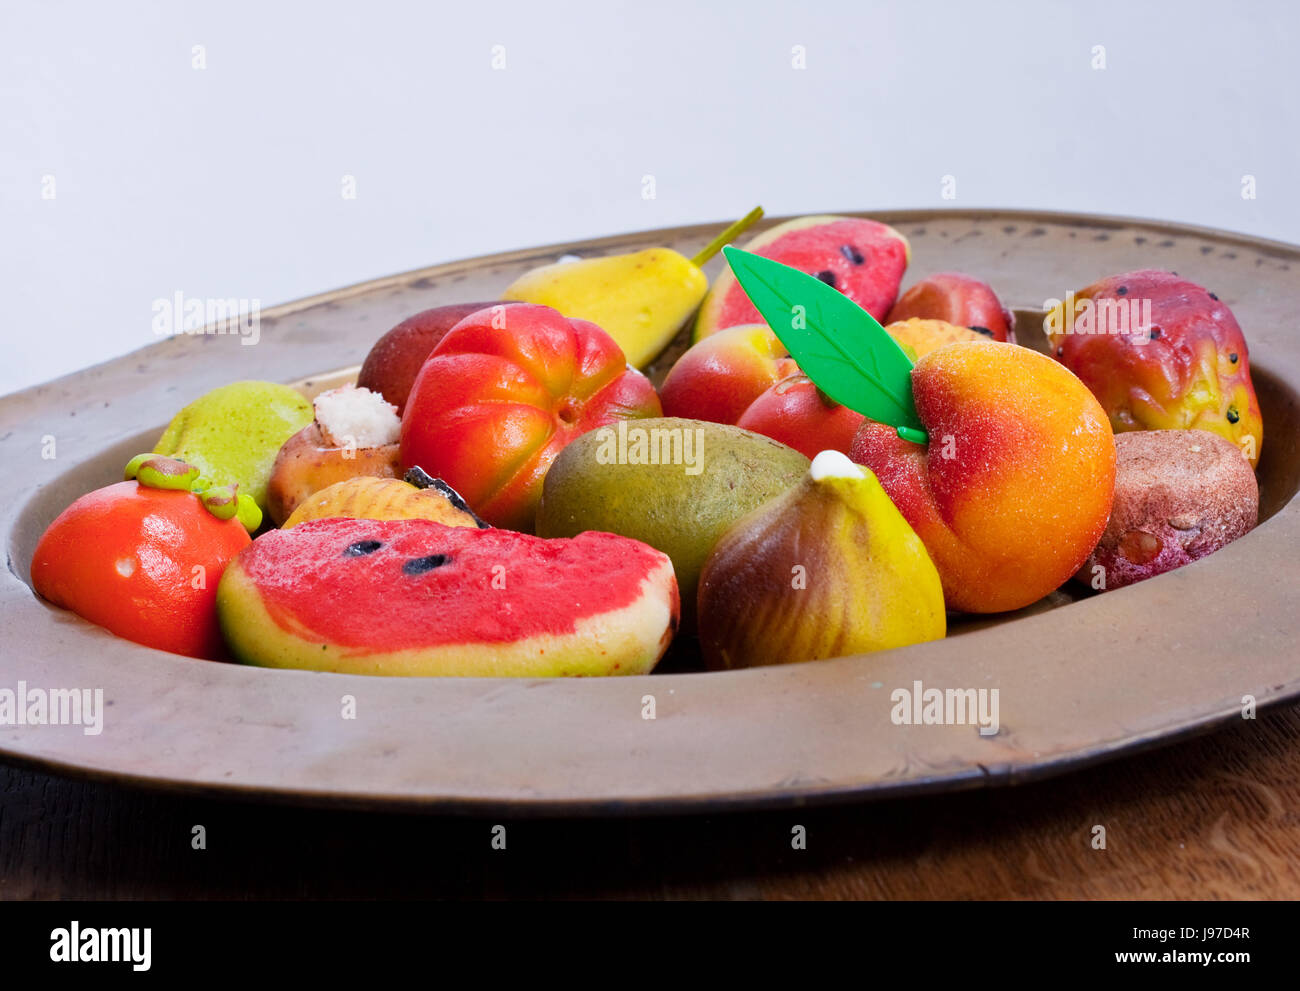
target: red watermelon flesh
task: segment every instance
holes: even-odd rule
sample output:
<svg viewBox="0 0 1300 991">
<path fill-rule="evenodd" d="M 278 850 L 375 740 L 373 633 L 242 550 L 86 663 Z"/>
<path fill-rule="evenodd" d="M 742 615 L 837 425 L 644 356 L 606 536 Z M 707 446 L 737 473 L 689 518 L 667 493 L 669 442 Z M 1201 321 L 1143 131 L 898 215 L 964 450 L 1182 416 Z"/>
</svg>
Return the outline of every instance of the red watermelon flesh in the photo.
<svg viewBox="0 0 1300 991">
<path fill-rule="evenodd" d="M 223 631 L 235 655 L 249 664 L 374 674 L 481 675 L 636 674 L 650 671 L 664 651 L 676 626 L 680 602 L 668 556 L 638 541 L 608 533 L 589 532 L 570 539 L 547 540 L 505 530 L 451 527 L 429 520 L 324 519 L 262 535 L 230 564 L 217 593 Z"/>
<path fill-rule="evenodd" d="M 882 322 L 895 302 L 911 250 L 905 238 L 890 226 L 873 220 L 827 216 L 803 217 L 781 224 L 755 237 L 745 249 L 814 275 L 849 297 Z M 727 327 L 765 322 L 727 268 L 718 277 L 700 311 L 696 327 L 695 340 Z"/>
</svg>

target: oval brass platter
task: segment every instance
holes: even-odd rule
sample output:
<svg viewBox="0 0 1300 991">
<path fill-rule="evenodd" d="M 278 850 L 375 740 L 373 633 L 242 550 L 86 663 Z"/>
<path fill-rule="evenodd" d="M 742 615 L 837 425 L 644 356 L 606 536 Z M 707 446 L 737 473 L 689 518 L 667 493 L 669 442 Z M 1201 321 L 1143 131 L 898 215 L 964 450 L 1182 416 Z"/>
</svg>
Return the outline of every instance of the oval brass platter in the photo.
<svg viewBox="0 0 1300 991">
<path fill-rule="evenodd" d="M 790 805 L 1014 783 L 1034 779 L 1242 718 L 1243 697 L 1263 706 L 1300 695 L 1300 504 L 1293 497 L 1300 484 L 1300 248 L 1221 232 L 1128 219 L 1009 211 L 865 212 L 899 228 L 913 245 L 908 283 L 940 270 L 962 269 L 989 281 L 1019 312 L 1018 326 L 1030 345 L 1041 303 L 1108 274 L 1144 267 L 1171 269 L 1213 290 L 1233 309 L 1247 335 L 1266 428 L 1259 471 L 1263 520 L 1253 533 L 1194 565 L 1123 590 L 1073 601 L 1068 594 L 1008 617 L 956 625 L 947 640 L 868 656 L 726 673 L 662 673 L 645 677 L 580 680 L 389 679 L 261 669 L 187 659 L 124 642 L 37 598 L 27 584 L 32 550 L 43 528 L 76 496 L 117 479 L 128 457 L 150 447 L 177 408 L 210 388 L 243 377 L 320 385 L 347 376 L 380 334 L 409 314 L 437 304 L 494 298 L 520 272 L 566 253 L 601 254 L 663 244 L 693 254 L 722 224 L 646 232 L 455 262 L 342 289 L 263 312 L 258 345 L 245 347 L 237 336 L 177 335 L 101 365 L 0 400 L 1 489 L 8 567 L 0 579 L 0 688 L 103 688 L 103 732 L 88 736 L 80 726 L 0 725 L 0 757 L 47 770 L 174 789 L 312 803 L 499 814 L 619 814 Z M 895 725 L 891 693 L 919 681 L 927 689 L 998 689 L 1000 731 L 986 737 L 973 725 Z M 343 719 L 344 696 L 355 698 L 355 719 Z M 651 695 L 656 718 L 642 718 Z"/>
</svg>

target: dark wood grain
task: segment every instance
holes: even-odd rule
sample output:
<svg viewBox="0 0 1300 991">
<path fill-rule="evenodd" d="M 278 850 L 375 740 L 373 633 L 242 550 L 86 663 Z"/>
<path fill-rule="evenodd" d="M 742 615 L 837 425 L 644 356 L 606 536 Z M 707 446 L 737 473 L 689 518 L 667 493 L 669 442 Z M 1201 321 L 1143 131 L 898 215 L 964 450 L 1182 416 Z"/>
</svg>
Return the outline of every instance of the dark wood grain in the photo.
<svg viewBox="0 0 1300 991">
<path fill-rule="evenodd" d="M 835 808 L 693 818 L 505 821 L 507 850 L 491 850 L 491 820 L 319 810 L 199 799 L 59 778 L 0 766 L 0 897 L 8 899 L 504 898 L 925 899 L 1300 898 L 1300 707 L 1285 707 L 1194 740 L 1029 786 Z M 192 825 L 207 827 L 207 850 L 191 849 Z M 1107 850 L 1092 849 L 1092 828 L 1099 823 L 1107 830 Z M 790 848 L 795 824 L 807 829 L 807 850 Z"/>
</svg>

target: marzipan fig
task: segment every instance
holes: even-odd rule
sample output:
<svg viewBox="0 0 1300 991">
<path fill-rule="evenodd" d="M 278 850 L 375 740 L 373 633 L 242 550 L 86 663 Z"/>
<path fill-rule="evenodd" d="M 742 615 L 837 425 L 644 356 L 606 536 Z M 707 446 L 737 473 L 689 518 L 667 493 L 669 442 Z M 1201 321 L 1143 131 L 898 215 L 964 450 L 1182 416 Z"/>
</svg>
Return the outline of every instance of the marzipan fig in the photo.
<svg viewBox="0 0 1300 991">
<path fill-rule="evenodd" d="M 792 663 L 874 651 L 942 638 L 947 628 L 941 579 L 923 544 L 888 497 L 870 470 L 854 464 L 838 451 L 820 452 L 800 485 L 762 505 L 738 521 L 719 539 L 704 566 L 698 592 L 699 634 L 703 659 L 713 669 Z"/>
</svg>

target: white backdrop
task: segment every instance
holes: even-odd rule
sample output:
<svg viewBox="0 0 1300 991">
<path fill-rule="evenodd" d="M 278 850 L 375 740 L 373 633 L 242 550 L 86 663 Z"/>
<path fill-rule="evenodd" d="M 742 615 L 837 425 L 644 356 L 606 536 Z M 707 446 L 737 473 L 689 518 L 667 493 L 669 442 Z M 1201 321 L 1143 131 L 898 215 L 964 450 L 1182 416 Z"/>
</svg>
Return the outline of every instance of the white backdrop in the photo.
<svg viewBox="0 0 1300 991">
<path fill-rule="evenodd" d="M 361 280 L 468 255 L 649 227 L 734 218 L 758 202 L 771 214 L 899 207 L 1043 207 L 1179 220 L 1300 242 L 1299 72 L 1291 47 L 1300 35 L 1300 5 L 1286 2 L 911 3 L 771 2 L 508 3 L 20 3 L 4 0 L 0 24 L 0 285 L 4 295 L 2 394 L 153 343 L 153 302 L 181 291 L 186 297 L 257 298 L 266 306 Z M 955 200 L 940 198 L 943 176 L 955 179 Z M 1254 176 L 1255 199 L 1242 198 L 1243 176 Z"/>
</svg>

